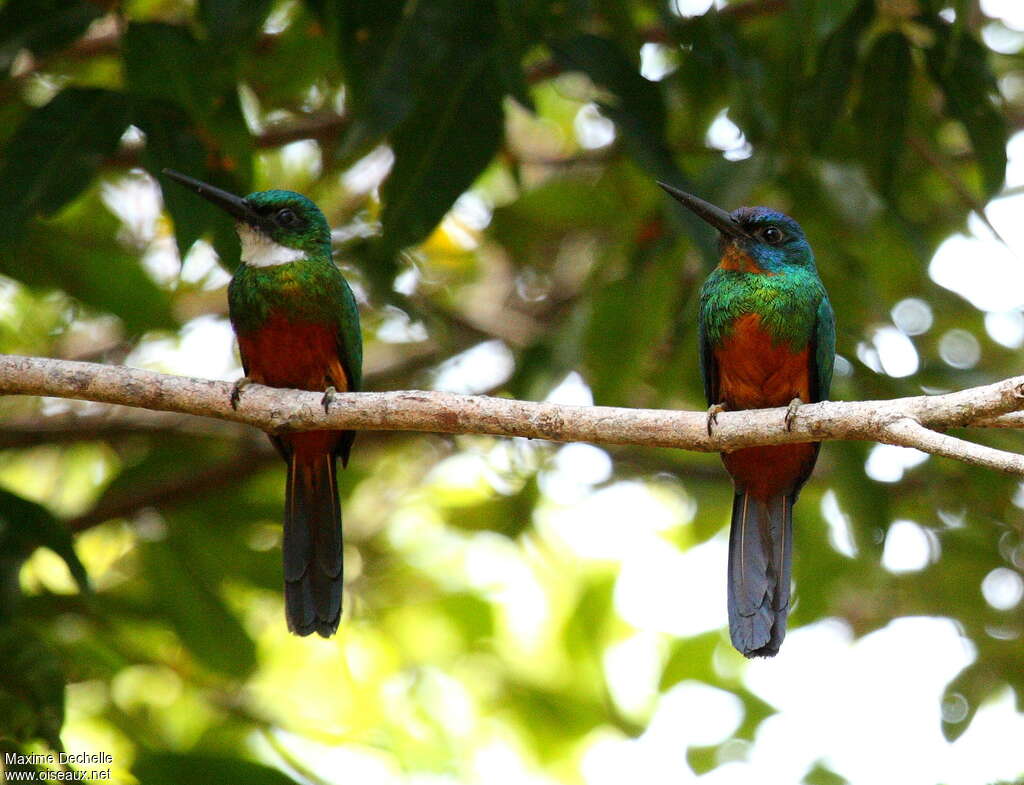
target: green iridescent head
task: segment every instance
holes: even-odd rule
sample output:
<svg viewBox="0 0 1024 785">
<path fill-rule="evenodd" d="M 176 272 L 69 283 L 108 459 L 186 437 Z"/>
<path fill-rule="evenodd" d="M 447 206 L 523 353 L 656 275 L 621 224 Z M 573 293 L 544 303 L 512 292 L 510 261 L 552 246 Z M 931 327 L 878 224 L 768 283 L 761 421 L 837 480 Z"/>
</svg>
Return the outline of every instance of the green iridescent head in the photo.
<svg viewBox="0 0 1024 785">
<path fill-rule="evenodd" d="M 278 245 L 311 253 L 322 252 L 325 248 L 329 253 L 331 242 L 330 228 L 323 214 L 313 201 L 296 192 L 281 190 L 269 190 L 250 194 L 243 200 L 249 207 L 256 220 L 242 219 Z"/>
<path fill-rule="evenodd" d="M 303 195 L 291 191 L 271 190 L 252 193 L 243 198 L 173 170 L 165 169 L 164 174 L 192 189 L 198 194 L 234 217 L 242 245 L 242 261 L 251 266 L 268 266 L 285 263 L 312 256 L 331 256 L 331 232 L 325 217 L 315 203 Z"/>
</svg>

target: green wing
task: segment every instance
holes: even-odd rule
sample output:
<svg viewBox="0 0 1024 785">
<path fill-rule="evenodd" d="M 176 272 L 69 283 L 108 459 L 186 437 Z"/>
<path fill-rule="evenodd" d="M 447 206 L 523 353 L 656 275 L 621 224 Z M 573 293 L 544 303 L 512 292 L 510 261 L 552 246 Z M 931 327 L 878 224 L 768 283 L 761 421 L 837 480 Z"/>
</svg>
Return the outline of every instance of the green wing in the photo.
<svg viewBox="0 0 1024 785">
<path fill-rule="evenodd" d="M 831 384 L 834 365 L 836 336 L 834 315 L 827 295 L 822 298 L 818 308 L 812 338 L 811 352 L 813 360 L 811 372 L 812 389 L 811 393 L 812 401 L 819 401 L 827 399 Z"/>
<path fill-rule="evenodd" d="M 721 403 L 719 396 L 717 363 L 708 333 L 706 310 L 711 307 L 709 301 L 714 283 L 710 277 L 701 288 L 699 301 L 698 324 L 699 357 L 700 369 L 706 399 L 709 406 Z"/>
<path fill-rule="evenodd" d="M 354 296 L 344 276 L 338 270 L 336 280 L 338 288 L 336 301 L 339 307 L 336 317 L 337 339 L 339 356 L 349 381 L 350 391 L 360 391 L 362 387 L 362 340 L 358 307 Z"/>
<path fill-rule="evenodd" d="M 337 286 L 336 301 L 338 308 L 336 315 L 336 332 L 339 357 L 349 382 L 349 392 L 356 392 L 362 390 L 362 362 L 363 348 L 358 307 L 351 289 L 341 272 L 335 267 L 334 277 Z M 341 458 L 343 467 L 347 465 L 356 431 L 344 431 L 335 453 Z"/>
</svg>

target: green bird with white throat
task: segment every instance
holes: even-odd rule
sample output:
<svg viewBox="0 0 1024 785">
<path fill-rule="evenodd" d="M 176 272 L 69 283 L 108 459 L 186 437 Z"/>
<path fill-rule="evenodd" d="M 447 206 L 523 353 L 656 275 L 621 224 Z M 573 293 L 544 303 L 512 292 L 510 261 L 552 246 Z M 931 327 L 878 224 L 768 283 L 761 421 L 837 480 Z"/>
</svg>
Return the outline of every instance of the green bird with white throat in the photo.
<svg viewBox="0 0 1024 785">
<path fill-rule="evenodd" d="M 321 210 L 305 196 L 286 190 L 259 191 L 242 198 L 173 170 L 165 170 L 165 175 L 190 188 L 234 217 L 241 244 L 241 261 L 228 288 L 229 317 L 238 341 L 245 377 L 236 384 L 231 401 L 236 407 L 243 387 L 250 382 L 271 386 L 324 392 L 325 407 L 334 391 L 358 391 L 361 385 L 362 345 L 358 307 L 349 285 L 332 259 L 330 228 Z M 300 636 L 316 632 L 325 638 L 335 633 L 340 620 L 343 571 L 341 515 L 336 476 L 337 458 L 346 466 L 355 432 L 324 430 L 270 436 L 271 440 L 288 465 L 283 543 L 286 615 L 289 629 Z"/>
</svg>

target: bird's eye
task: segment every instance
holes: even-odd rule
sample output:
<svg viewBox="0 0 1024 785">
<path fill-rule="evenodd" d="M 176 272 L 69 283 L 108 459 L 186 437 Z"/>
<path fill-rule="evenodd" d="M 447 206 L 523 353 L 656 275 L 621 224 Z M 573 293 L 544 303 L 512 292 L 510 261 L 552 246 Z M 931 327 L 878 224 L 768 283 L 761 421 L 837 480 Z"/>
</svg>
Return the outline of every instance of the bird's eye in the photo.
<svg viewBox="0 0 1024 785">
<path fill-rule="evenodd" d="M 762 239 L 767 243 L 771 245 L 778 245 L 786 238 L 782 230 L 775 226 L 768 226 L 761 232 Z"/>
<path fill-rule="evenodd" d="M 284 227 L 293 227 L 299 223 L 299 218 L 293 210 L 289 208 L 282 208 L 275 214 L 275 219 L 278 224 Z"/>
</svg>

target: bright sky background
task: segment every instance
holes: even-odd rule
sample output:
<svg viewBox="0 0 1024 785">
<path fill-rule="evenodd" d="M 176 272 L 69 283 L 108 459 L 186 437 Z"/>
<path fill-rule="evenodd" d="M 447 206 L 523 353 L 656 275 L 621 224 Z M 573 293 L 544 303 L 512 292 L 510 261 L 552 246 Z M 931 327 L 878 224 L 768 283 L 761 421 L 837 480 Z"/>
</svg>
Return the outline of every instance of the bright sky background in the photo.
<svg viewBox="0 0 1024 785">
<path fill-rule="evenodd" d="M 654 706 L 653 718 L 643 736 L 633 741 L 605 731 L 593 735 L 581 765 L 588 785 L 622 785 L 627 782 L 722 785 L 793 785 L 819 760 L 855 785 L 982 785 L 1024 774 L 1024 715 L 1016 714 L 1009 692 L 981 709 L 967 732 L 954 744 L 945 743 L 940 730 L 942 688 L 975 656 L 952 622 L 941 618 L 905 618 L 855 642 L 845 624 L 834 619 L 791 630 L 779 658 L 750 662 L 743 678 L 750 689 L 780 711 L 761 726 L 746 763 L 742 742 L 727 747 L 729 761 L 700 778 L 688 768 L 686 746 L 716 744 L 728 738 L 741 721 L 741 705 L 732 695 L 698 683 L 681 683 L 660 698 L 655 687 L 666 642 L 672 635 L 692 635 L 724 625 L 727 533 L 682 553 L 658 533 L 694 516 L 694 503 L 638 482 L 622 482 L 595 490 L 612 472 L 611 458 L 596 446 L 562 446 L 541 484 L 547 499 L 536 522 L 539 532 L 575 553 L 580 560 L 617 561 L 616 609 L 637 632 L 611 651 L 604 662 L 615 700 L 627 715 Z M 985 326 L 993 340 L 1012 348 L 1024 346 L 1024 221 L 1024 132 L 1010 140 L 1006 190 L 1014 194 L 992 200 L 986 215 L 1010 246 L 1001 245 L 974 216 L 967 233 L 951 236 L 939 247 L 928 269 L 933 280 L 986 312 Z M 131 364 L 205 377 L 233 379 L 240 375 L 227 320 L 204 315 L 186 325 L 179 338 L 149 340 L 128 359 Z M 531 631 L 548 611 L 530 570 L 490 540 L 480 539 L 465 547 L 465 580 L 489 582 L 528 648 Z M 892 323 L 877 325 L 857 351 L 859 361 L 897 378 L 912 375 L 920 364 L 913 339 L 932 328 L 929 304 L 912 296 L 892 308 Z M 512 356 L 500 342 L 490 342 L 447 362 L 435 386 L 465 392 L 499 381 L 511 373 Z M 106 200 L 137 236 L 155 236 L 159 210 L 158 191 L 148 178 L 134 176 L 107 190 Z M 320 749 L 325 774 L 343 766 L 350 781 L 365 783 L 429 782 L 438 785 L 454 780 L 408 777 L 369 752 Z M 921 570 L 931 559 L 930 539 L 913 521 L 892 525 L 884 550 L 883 566 L 894 572 Z M 479 783 L 547 782 L 525 768 L 514 746 L 498 737 L 476 756 Z M 878 445 L 872 452 L 865 471 L 879 482 L 893 482 L 928 457 L 916 451 Z M 1024 589 L 1018 576 L 1008 571 L 987 577 L 985 586 L 963 588 L 999 608 L 1019 607 Z M 964 330 L 949 330 L 939 342 L 944 361 L 968 368 L 981 361 L 979 342 Z M 731 159 L 751 154 L 742 133 L 723 112 L 708 129 L 707 142 Z M 591 107 L 583 107 L 575 127 L 583 147 L 602 147 L 614 139 L 615 128 Z M 219 286 L 226 277 L 201 243 L 187 257 L 182 277 Z M 1006 29 L 985 34 L 997 37 L 1024 31 L 1024 0 L 981 0 L 986 13 L 1002 17 Z M 379 150 L 345 175 L 349 188 L 373 188 L 392 162 Z M 438 467 L 435 482 L 471 483 L 474 472 L 488 472 L 488 460 L 460 458 Z M 849 555 L 850 539 L 834 497 L 827 494 L 821 509 L 839 550 Z M 658 80 L 673 67 L 662 47 L 648 44 L 643 53 L 644 75 Z M 584 380 L 574 373 L 551 399 L 584 404 L 592 401 Z M 153 252 L 146 262 L 156 277 L 177 275 L 170 245 Z M 711 0 L 672 0 L 679 15 L 703 14 Z M 291 165 L 308 166 L 310 150 L 301 143 L 292 150 Z M 301 753 L 305 741 L 284 739 Z M 417 339 L 400 329 L 395 339 Z"/>
</svg>

